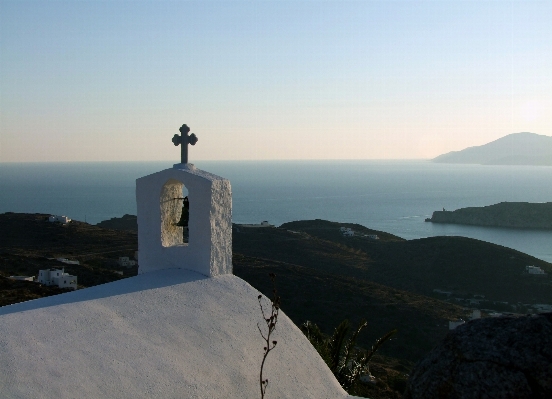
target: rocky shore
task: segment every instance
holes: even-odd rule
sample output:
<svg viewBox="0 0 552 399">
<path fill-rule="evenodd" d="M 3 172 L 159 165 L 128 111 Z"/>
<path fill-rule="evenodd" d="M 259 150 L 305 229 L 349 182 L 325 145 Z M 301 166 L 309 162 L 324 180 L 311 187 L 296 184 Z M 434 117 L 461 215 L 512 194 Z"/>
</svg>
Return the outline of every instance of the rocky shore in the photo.
<svg viewBox="0 0 552 399">
<path fill-rule="evenodd" d="M 498 204 L 482 207 L 473 207 L 463 208 L 453 211 L 435 211 L 431 218 L 426 219 L 426 222 L 439 223 L 446 223 L 493 227 L 523 228 L 536 229 L 552 229 L 552 202 L 542 203 L 512 202 L 503 202 Z"/>
</svg>

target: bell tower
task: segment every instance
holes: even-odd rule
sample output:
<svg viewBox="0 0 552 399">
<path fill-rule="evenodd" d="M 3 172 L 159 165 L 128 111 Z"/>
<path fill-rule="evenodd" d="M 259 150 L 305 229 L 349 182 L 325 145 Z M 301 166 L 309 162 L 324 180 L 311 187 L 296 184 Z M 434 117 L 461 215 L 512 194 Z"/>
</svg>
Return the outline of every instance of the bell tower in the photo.
<svg viewBox="0 0 552 399">
<path fill-rule="evenodd" d="M 138 254 L 139 274 L 170 268 L 182 268 L 192 270 L 207 276 L 213 276 L 232 273 L 232 235 L 231 231 L 232 203 L 230 182 L 226 179 L 196 168 L 193 164 L 185 162 L 175 165 L 171 168 L 137 179 L 136 190 L 138 225 Z M 173 138 L 173 142 L 177 141 L 182 145 L 187 147 L 187 140 Z M 187 189 L 188 196 L 183 199 L 183 188 Z M 187 226 L 182 224 L 184 209 Z M 181 131 L 190 132 L 187 126 L 183 125 Z M 197 140 L 194 134 L 193 145 Z"/>
</svg>

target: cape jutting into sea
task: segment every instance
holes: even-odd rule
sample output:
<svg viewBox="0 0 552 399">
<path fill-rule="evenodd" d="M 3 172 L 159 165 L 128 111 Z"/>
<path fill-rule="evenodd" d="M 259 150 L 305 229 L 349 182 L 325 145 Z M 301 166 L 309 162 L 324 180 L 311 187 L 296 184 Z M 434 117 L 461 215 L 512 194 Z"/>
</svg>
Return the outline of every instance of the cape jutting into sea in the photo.
<svg viewBox="0 0 552 399">
<path fill-rule="evenodd" d="M 233 222 L 238 223 L 257 223 L 266 220 L 275 225 L 294 220 L 317 219 L 355 223 L 410 239 L 441 235 L 456 235 L 474 238 L 513 248 L 552 263 L 552 231 L 494 228 L 428 223 L 423 221 L 436 210 L 489 205 L 505 201 L 552 202 L 552 167 L 520 166 L 493 166 L 438 164 L 427 161 L 400 161 L 356 160 L 352 161 L 196 161 L 196 167 L 226 177 L 231 181 L 233 194 Z M 0 163 L 0 212 L 53 213 L 94 224 L 103 220 L 128 214 L 136 214 L 135 191 L 135 179 L 172 166 L 172 162 L 45 163 Z"/>
</svg>

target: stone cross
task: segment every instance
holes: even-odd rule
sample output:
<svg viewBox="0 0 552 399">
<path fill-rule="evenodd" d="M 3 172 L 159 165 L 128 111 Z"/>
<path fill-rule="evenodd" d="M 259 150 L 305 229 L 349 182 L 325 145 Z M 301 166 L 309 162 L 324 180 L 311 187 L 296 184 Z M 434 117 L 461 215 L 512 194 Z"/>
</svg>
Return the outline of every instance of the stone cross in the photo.
<svg viewBox="0 0 552 399">
<path fill-rule="evenodd" d="M 197 136 L 193 133 L 188 136 L 190 129 L 185 123 L 180 127 L 181 137 L 177 134 L 173 135 L 172 141 L 176 147 L 181 143 L 181 163 L 186 164 L 188 163 L 188 144 L 195 145 L 198 140 Z"/>
</svg>

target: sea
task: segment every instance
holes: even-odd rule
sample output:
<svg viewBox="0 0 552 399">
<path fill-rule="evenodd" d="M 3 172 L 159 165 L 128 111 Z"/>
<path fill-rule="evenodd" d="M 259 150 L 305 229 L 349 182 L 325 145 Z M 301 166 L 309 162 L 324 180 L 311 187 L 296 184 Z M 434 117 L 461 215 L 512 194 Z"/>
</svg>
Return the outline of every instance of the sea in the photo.
<svg viewBox="0 0 552 399">
<path fill-rule="evenodd" d="M 424 221 L 436 210 L 453 210 L 464 207 L 490 205 L 504 201 L 529 202 L 552 202 L 552 167 L 540 166 L 494 166 L 441 164 L 423 160 L 382 160 L 310 161 L 196 161 L 196 167 L 230 179 L 233 196 L 233 222 L 238 223 L 259 223 L 266 220 L 275 225 L 296 220 L 317 219 L 360 224 L 373 229 L 388 232 L 409 240 L 433 236 L 465 236 L 515 249 L 552 263 L 552 231 L 525 229 L 494 228 L 430 223 Z M 170 162 L 83 162 L 79 163 L 0 163 L 0 212 L 47 213 L 65 215 L 73 219 L 95 224 L 103 220 L 128 214 L 136 214 L 135 179 L 173 166 Z"/>
</svg>

